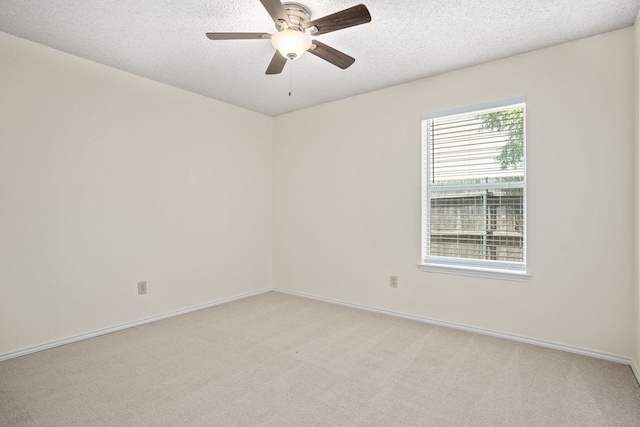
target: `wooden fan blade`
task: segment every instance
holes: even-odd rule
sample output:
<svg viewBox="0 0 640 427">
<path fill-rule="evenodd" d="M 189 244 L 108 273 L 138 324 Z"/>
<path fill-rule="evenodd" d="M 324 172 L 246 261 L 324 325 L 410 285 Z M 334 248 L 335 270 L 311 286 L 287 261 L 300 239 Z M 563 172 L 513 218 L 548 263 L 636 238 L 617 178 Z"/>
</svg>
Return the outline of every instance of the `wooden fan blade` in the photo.
<svg viewBox="0 0 640 427">
<path fill-rule="evenodd" d="M 212 40 L 226 40 L 249 39 L 267 39 L 271 38 L 271 35 L 267 33 L 215 33 L 211 32 L 206 34 L 207 37 Z"/>
<path fill-rule="evenodd" d="M 355 59 L 331 47 L 316 40 L 313 40 L 312 47 L 307 51 L 335 65 L 340 68 L 345 69 L 352 65 L 355 61 Z"/>
<path fill-rule="evenodd" d="M 276 24 L 277 25 L 281 25 L 286 24 L 286 26 L 291 26 L 290 20 L 282 3 L 278 0 L 260 0 L 262 4 L 270 15 Z"/>
<path fill-rule="evenodd" d="M 276 50 L 274 55 L 265 73 L 269 75 L 272 74 L 277 74 L 281 73 L 287 61 L 287 58 L 283 56 Z"/>
<path fill-rule="evenodd" d="M 317 32 L 311 34 L 315 36 L 354 26 L 370 22 L 371 20 L 371 16 L 366 6 L 361 4 L 341 11 L 318 19 L 307 23 L 306 28 L 317 27 Z"/>
</svg>

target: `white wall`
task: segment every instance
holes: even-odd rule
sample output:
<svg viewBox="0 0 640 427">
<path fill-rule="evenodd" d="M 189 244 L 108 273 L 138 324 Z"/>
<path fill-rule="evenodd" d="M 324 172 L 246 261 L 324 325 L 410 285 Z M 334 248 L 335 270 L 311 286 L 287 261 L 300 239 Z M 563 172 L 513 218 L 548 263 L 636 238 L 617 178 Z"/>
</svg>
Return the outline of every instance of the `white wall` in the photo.
<svg viewBox="0 0 640 427">
<path fill-rule="evenodd" d="M 163 85 L 0 33 L 0 355 L 53 341 L 271 287 L 272 118 Z M 137 281 L 148 280 L 148 295 L 137 296 Z"/>
<path fill-rule="evenodd" d="M 49 342 L 270 287 L 289 290 L 586 348 L 640 360 L 638 281 L 634 281 L 634 166 L 640 139 L 634 124 L 640 121 L 640 107 L 634 93 L 634 63 L 640 56 L 633 46 L 640 33 L 635 27 L 311 108 L 274 119 L 150 81 L 0 33 L 0 355 Z M 528 97 L 529 271 L 534 277 L 526 284 L 418 272 L 420 252 L 420 116 L 425 113 L 520 95 Z M 137 297 L 136 281 L 148 280 L 149 294 Z M 388 288 L 389 274 L 400 275 L 400 289 Z M 272 200 L 274 239 L 271 243 Z"/>
<path fill-rule="evenodd" d="M 640 379 L 640 263 L 638 259 L 640 256 L 640 11 L 634 24 L 635 46 L 634 56 L 635 60 L 635 90 L 636 98 L 635 102 L 636 124 L 636 140 L 635 147 L 636 151 L 635 178 L 636 184 L 635 193 L 636 197 L 635 212 L 636 242 L 634 258 L 635 269 L 635 311 L 633 337 L 634 350 L 633 357 L 636 376 Z"/>
<path fill-rule="evenodd" d="M 276 117 L 274 136 L 274 286 L 281 289 L 504 332 L 626 357 L 633 354 L 634 312 L 633 290 L 634 264 L 634 101 L 633 28 L 626 29 L 478 66 Z M 420 122 L 421 114 L 522 95 L 527 98 L 528 226 L 528 272 L 533 275 L 528 283 L 523 283 L 418 272 L 420 255 Z M 388 287 L 391 274 L 399 275 L 399 289 Z M 291 130 L 303 128 L 302 135 Z"/>
</svg>

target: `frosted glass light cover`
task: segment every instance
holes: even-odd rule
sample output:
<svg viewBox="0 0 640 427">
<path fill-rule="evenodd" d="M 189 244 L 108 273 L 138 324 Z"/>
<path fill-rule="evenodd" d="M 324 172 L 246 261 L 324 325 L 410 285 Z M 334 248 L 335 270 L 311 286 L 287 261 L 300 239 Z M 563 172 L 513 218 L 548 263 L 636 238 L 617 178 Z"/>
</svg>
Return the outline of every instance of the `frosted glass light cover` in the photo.
<svg viewBox="0 0 640 427">
<path fill-rule="evenodd" d="M 281 31 L 273 35 L 271 39 L 272 44 L 285 58 L 294 59 L 300 56 L 311 47 L 311 39 L 309 35 L 303 32 L 289 29 Z"/>
</svg>

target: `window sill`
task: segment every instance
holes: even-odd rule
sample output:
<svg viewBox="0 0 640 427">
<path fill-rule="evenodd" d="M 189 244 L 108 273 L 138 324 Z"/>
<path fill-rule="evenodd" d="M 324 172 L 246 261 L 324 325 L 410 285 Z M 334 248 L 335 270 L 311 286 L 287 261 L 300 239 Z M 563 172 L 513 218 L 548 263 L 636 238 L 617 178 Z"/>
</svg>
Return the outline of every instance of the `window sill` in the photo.
<svg viewBox="0 0 640 427">
<path fill-rule="evenodd" d="M 421 272 L 429 272 L 486 278 L 523 282 L 527 282 L 531 276 L 524 271 L 504 270 L 475 267 L 430 263 L 417 264 Z"/>
</svg>

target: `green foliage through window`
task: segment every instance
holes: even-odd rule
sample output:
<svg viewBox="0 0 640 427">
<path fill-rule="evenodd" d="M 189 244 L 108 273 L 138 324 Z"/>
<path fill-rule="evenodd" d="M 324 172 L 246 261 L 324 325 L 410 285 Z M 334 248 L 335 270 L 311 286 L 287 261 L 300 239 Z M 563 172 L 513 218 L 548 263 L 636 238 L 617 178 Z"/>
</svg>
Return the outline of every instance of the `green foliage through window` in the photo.
<svg viewBox="0 0 640 427">
<path fill-rule="evenodd" d="M 478 117 L 482 122 L 481 132 L 507 132 L 508 138 L 507 142 L 501 149 L 495 160 L 501 164 L 501 168 L 505 170 L 511 167 L 515 169 L 523 164 L 524 156 L 524 116 L 522 107 L 517 109 L 505 110 L 482 114 Z"/>
</svg>

